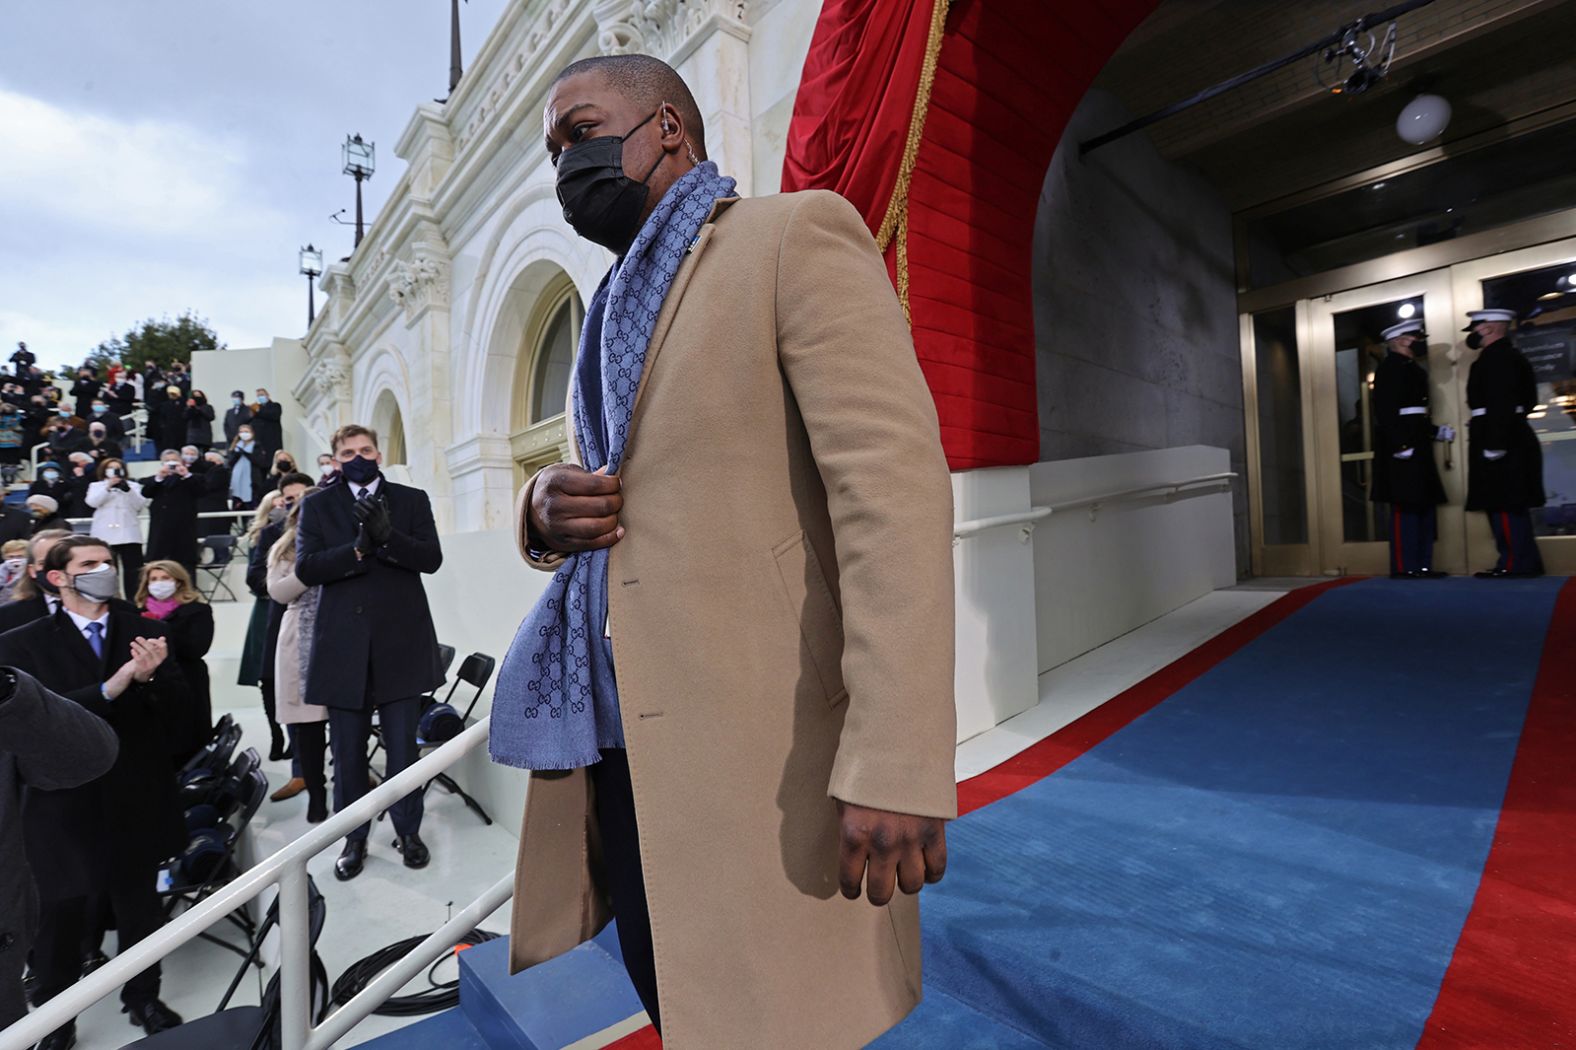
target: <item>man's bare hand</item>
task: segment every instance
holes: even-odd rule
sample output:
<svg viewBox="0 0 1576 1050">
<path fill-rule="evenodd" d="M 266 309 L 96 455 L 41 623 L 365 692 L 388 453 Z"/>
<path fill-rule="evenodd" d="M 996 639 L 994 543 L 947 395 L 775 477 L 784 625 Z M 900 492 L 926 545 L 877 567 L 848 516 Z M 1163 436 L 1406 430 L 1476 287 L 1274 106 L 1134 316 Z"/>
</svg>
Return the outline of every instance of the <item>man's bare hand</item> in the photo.
<svg viewBox="0 0 1576 1050">
<path fill-rule="evenodd" d="M 945 834 L 945 823 L 942 819 L 894 813 L 850 804 L 839 800 L 840 840 L 839 882 L 843 895 L 850 900 L 859 899 L 863 882 L 865 895 L 872 905 L 882 906 L 890 901 L 896 888 L 907 894 L 917 894 L 924 884 L 939 882 L 944 875 L 947 861 Z"/>
<path fill-rule="evenodd" d="M 134 638 L 131 644 L 132 658 L 130 662 L 134 669 L 132 676 L 137 682 L 146 682 L 150 680 L 159 666 L 163 663 L 168 653 L 166 639 L 159 637 L 151 638 Z"/>
<path fill-rule="evenodd" d="M 559 464 L 544 469 L 537 478 L 529 511 L 529 540 L 539 540 L 554 552 L 569 553 L 611 547 L 625 532 L 617 520 L 622 509 L 621 479 L 605 474 L 605 469 L 592 472 L 571 464 Z"/>
</svg>

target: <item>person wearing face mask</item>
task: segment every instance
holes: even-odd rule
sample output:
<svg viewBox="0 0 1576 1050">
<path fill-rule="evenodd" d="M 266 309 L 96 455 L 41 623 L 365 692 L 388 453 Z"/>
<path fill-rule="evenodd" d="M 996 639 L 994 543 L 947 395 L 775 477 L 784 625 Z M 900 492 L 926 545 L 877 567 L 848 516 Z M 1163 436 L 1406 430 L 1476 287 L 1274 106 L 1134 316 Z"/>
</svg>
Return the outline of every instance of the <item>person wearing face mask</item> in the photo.
<svg viewBox="0 0 1576 1050">
<path fill-rule="evenodd" d="M 54 613 L 59 605 L 59 597 L 42 571 L 49 549 L 58 541 L 73 534 L 67 529 L 55 529 L 37 532 L 29 541 L 25 574 L 14 587 L 9 600 L 0 604 L 0 634 Z"/>
<path fill-rule="evenodd" d="M 325 485 L 338 479 L 338 463 L 331 454 L 324 453 L 319 456 L 317 461 L 318 469 L 319 486 Z"/>
<path fill-rule="evenodd" d="M 148 560 L 174 560 L 187 569 L 188 575 L 195 578 L 199 544 L 198 505 L 208 485 L 204 477 L 193 472 L 175 449 L 167 449 L 161 454 L 159 470 L 142 482 L 143 493 L 151 501 L 149 535 L 146 552 Z"/>
<path fill-rule="evenodd" d="M 109 440 L 118 443 L 123 442 L 125 435 L 124 423 L 113 409 L 112 403 L 108 396 L 109 392 L 107 387 L 104 392 L 93 400 L 90 406 L 90 415 L 86 417 L 90 432 L 95 425 L 102 427 Z"/>
<path fill-rule="evenodd" d="M 69 484 L 58 460 L 49 459 L 40 463 L 37 479 L 30 484 L 28 495 L 47 495 L 59 502 L 68 497 Z"/>
<path fill-rule="evenodd" d="M 109 414 L 119 419 L 132 413 L 141 398 L 137 385 L 141 378 L 138 373 L 124 372 L 106 392 L 105 396 L 109 407 Z"/>
<path fill-rule="evenodd" d="M 42 532 L 60 529 L 69 529 L 69 523 L 65 515 L 60 512 L 60 501 L 50 496 L 38 494 L 26 497 L 25 505 L 32 519 L 32 525 L 35 535 Z"/>
<path fill-rule="evenodd" d="M 15 667 L 109 723 L 119 741 L 120 753 L 108 774 L 83 787 L 34 794 L 24 814 L 24 831 L 42 902 L 32 961 L 37 980 L 35 1002 L 43 1003 L 80 979 L 84 944 L 97 925 L 96 898 L 108 901 L 122 952 L 158 929 L 163 918 L 155 886 L 160 865 L 186 844 L 172 767 L 174 745 L 192 701 L 180 666 L 170 658 L 165 626 L 112 599 L 121 590 L 109 548 L 91 536 L 69 536 L 54 544 L 45 559 L 45 572 L 60 594 L 61 608 L 54 614 L 0 636 L 0 665 Z M 151 1035 L 179 1024 L 182 1020 L 160 1000 L 160 968 L 155 965 L 128 980 L 120 996 L 131 1023 Z M 41 1045 L 70 1046 L 70 1024 Z"/>
<path fill-rule="evenodd" d="M 1392 578 L 1438 578 L 1448 575 L 1432 568 L 1432 552 L 1437 530 L 1437 506 L 1447 501 L 1433 453 L 1433 443 L 1454 441 L 1455 433 L 1451 426 L 1434 426 L 1429 415 L 1430 378 L 1425 364 L 1428 338 L 1422 321 L 1414 319 L 1390 327 L 1382 333 L 1389 351 L 1375 371 L 1372 390 L 1374 429 L 1373 483 L 1369 494 L 1373 502 L 1390 504 L 1390 574 Z"/>
<path fill-rule="evenodd" d="M 223 512 L 229 510 L 228 488 L 229 472 L 224 469 L 226 454 L 223 450 L 211 449 L 201 452 L 194 446 L 187 446 L 181 449 L 182 461 L 191 472 L 204 480 L 204 490 L 198 501 L 199 514 Z"/>
<path fill-rule="evenodd" d="M 256 405 L 253 410 L 253 424 L 258 445 L 271 454 L 283 448 L 282 406 L 272 399 L 266 388 L 258 388 Z"/>
<path fill-rule="evenodd" d="M 199 451 L 205 451 L 213 445 L 213 423 L 215 416 L 215 410 L 201 390 L 194 390 L 186 401 L 186 417 L 187 423 L 184 443 L 195 446 Z"/>
<path fill-rule="evenodd" d="M 186 408 L 181 390 L 175 385 L 166 385 L 149 407 L 149 423 L 155 443 L 161 447 L 178 447 L 186 442 Z"/>
<path fill-rule="evenodd" d="M 271 460 L 271 451 L 263 447 L 258 440 L 252 422 L 238 428 L 236 439 L 227 454 L 226 467 L 229 472 L 228 494 L 230 498 L 230 508 L 234 510 L 253 510 L 264 493 L 269 490 L 268 473 Z"/>
<path fill-rule="evenodd" d="M 75 411 L 77 416 L 88 419 L 91 415 L 91 406 L 102 390 L 102 382 L 98 379 L 96 367 L 84 365 L 78 372 L 77 377 L 70 391 L 71 396 L 75 399 Z"/>
<path fill-rule="evenodd" d="M 213 729 L 209 671 L 205 659 L 212 645 L 215 628 L 211 606 L 205 601 L 182 566 L 171 560 L 148 562 L 132 580 L 135 604 L 145 618 L 156 620 L 167 626 L 170 655 L 180 667 L 190 694 L 189 710 L 176 755 L 177 765 L 181 765 L 210 739 Z"/>
<path fill-rule="evenodd" d="M 494 760 L 533 771 L 520 840 L 544 845 L 520 851 L 510 951 L 515 970 L 566 951 L 615 917 L 625 966 L 659 1034 L 672 1046 L 864 1046 L 908 1013 L 921 996 L 918 893 L 945 873 L 945 821 L 956 815 L 952 493 L 935 406 L 880 250 L 856 207 L 824 189 L 745 199 L 706 157 L 699 107 L 675 70 L 649 55 L 585 58 L 561 72 L 547 90 L 543 124 L 567 223 L 617 257 L 587 308 L 571 385 L 573 462 L 545 467 L 520 493 L 517 537 L 525 561 L 555 575 L 519 630 L 498 672 L 489 743 Z M 731 515 L 698 497 L 721 462 L 729 465 Z M 748 911 L 752 937 L 732 938 L 710 915 L 717 908 Z"/>
<path fill-rule="evenodd" d="M 239 390 L 233 390 L 230 399 L 230 405 L 225 414 L 223 421 L 224 438 L 227 447 L 234 443 L 238 429 L 243 424 L 253 422 L 253 413 L 251 407 L 245 403 L 243 391 Z"/>
<path fill-rule="evenodd" d="M 334 806 L 341 811 L 368 791 L 368 746 L 373 712 L 377 711 L 388 758 L 387 775 L 391 777 L 417 760 L 416 729 L 423 695 L 445 679 L 421 575 L 438 572 L 444 558 L 427 494 L 383 479 L 376 432 L 358 424 L 338 429 L 330 442 L 340 466 L 342 481 L 302 501 L 294 574 L 303 586 L 321 588 L 302 695 L 328 707 L 334 766 Z M 388 809 L 405 867 L 420 868 L 427 865 L 430 853 L 421 839 L 422 791 L 416 790 Z M 365 863 L 369 824 L 352 831 L 334 868 L 337 879 L 356 878 Z"/>
<path fill-rule="evenodd" d="M 47 442 L 46 455 L 55 460 L 63 460 L 69 457 L 71 453 L 86 450 L 91 443 L 83 420 L 70 414 L 69 408 L 61 407 L 40 440 Z"/>
<path fill-rule="evenodd" d="M 273 455 L 273 466 L 268 479 L 271 487 L 276 487 L 279 478 L 285 475 L 299 472 L 294 457 L 290 452 L 280 450 Z"/>
<path fill-rule="evenodd" d="M 125 582 L 128 599 L 134 593 L 143 568 L 143 538 L 139 514 L 151 503 L 143 493 L 141 483 L 130 480 L 124 460 L 110 459 L 100 463 L 86 492 L 85 501 L 92 510 L 91 535 L 105 542 L 115 555 L 121 579 Z"/>
<path fill-rule="evenodd" d="M 323 705 L 308 702 L 302 687 L 304 668 L 314 641 L 320 588 L 307 588 L 295 574 L 297 528 L 302 501 L 320 490 L 300 486 L 300 475 L 289 475 L 280 490 L 286 514 L 281 523 L 284 528 L 268 550 L 266 558 L 266 584 L 273 606 L 284 609 L 276 624 L 271 624 L 271 644 L 265 658 L 271 661 L 276 717 L 289 731 L 295 766 L 292 780 L 269 797 L 275 802 L 283 801 L 305 790 L 308 795 L 306 821 L 314 824 L 328 817 L 324 768 L 328 711 Z"/>
<path fill-rule="evenodd" d="M 1517 315 L 1511 309 L 1468 310 L 1467 347 L 1480 351 L 1470 367 L 1467 384 L 1469 456 L 1466 510 L 1485 512 L 1499 553 L 1494 567 L 1474 574 L 1480 578 L 1511 578 L 1540 576 L 1545 572 L 1529 511 L 1545 504 L 1541 445 L 1526 417 L 1538 402 L 1538 382 L 1532 367 L 1509 337 Z"/>
<path fill-rule="evenodd" d="M 111 435 L 106 425 L 97 418 L 88 424 L 89 444 L 85 450 L 97 463 L 109 458 L 121 458 L 124 454 L 121 443 Z"/>
</svg>

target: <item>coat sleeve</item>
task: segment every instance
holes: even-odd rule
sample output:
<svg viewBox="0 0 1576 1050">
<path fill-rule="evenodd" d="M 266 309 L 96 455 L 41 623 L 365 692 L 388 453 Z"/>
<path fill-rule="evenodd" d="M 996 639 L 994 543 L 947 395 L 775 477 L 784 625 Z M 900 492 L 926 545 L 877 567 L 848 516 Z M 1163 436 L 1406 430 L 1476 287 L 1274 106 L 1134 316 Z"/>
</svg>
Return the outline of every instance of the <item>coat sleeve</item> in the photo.
<svg viewBox="0 0 1576 1050">
<path fill-rule="evenodd" d="M 845 802 L 896 812 L 947 818 L 956 816 L 952 498 L 935 405 L 917 361 L 905 319 L 873 239 L 853 205 L 832 192 L 802 193 L 779 245 L 777 289 L 778 358 L 802 417 L 827 499 L 840 585 L 844 645 L 841 670 L 850 696 L 828 793 Z"/>
<path fill-rule="evenodd" d="M 301 507 L 298 522 L 296 575 L 308 586 L 317 586 L 364 574 L 370 570 L 370 564 L 357 557 L 354 542 L 328 546 L 323 533 L 323 512 L 320 503 L 323 493 L 309 498 Z"/>
<path fill-rule="evenodd" d="M 391 566 L 429 574 L 437 572 L 442 564 L 442 550 L 428 496 L 420 489 L 408 489 L 414 499 L 419 497 L 419 503 L 413 507 L 413 520 L 410 532 L 392 531 L 389 540 L 375 552 L 377 559 Z"/>
<path fill-rule="evenodd" d="M 195 661 L 203 659 L 211 649 L 215 632 L 215 624 L 211 606 L 204 602 L 193 602 L 186 608 L 198 610 L 180 619 L 178 630 L 172 629 L 169 634 L 170 649 L 177 659 L 185 661 Z"/>
<path fill-rule="evenodd" d="M 91 507 L 98 508 L 104 505 L 109 499 L 109 491 L 108 482 L 100 480 L 89 484 L 85 497 L 85 502 Z"/>
<path fill-rule="evenodd" d="M 268 598 L 268 572 L 267 557 L 271 543 L 266 541 L 270 529 L 265 527 L 257 536 L 248 554 L 248 562 L 245 580 L 249 591 L 257 598 Z"/>
<path fill-rule="evenodd" d="M 0 704 L 0 741 L 4 741 L 4 749 L 14 755 L 23 781 L 30 787 L 46 790 L 59 790 L 87 783 L 108 771 L 118 754 L 118 738 L 110 725 L 81 706 L 44 689 L 34 678 L 19 670 L 16 694 Z"/>
<path fill-rule="evenodd" d="M 289 605 L 306 592 L 308 588 L 295 574 L 291 563 L 282 560 L 269 567 L 267 577 L 267 589 L 269 597 L 275 602 L 284 605 Z"/>
</svg>

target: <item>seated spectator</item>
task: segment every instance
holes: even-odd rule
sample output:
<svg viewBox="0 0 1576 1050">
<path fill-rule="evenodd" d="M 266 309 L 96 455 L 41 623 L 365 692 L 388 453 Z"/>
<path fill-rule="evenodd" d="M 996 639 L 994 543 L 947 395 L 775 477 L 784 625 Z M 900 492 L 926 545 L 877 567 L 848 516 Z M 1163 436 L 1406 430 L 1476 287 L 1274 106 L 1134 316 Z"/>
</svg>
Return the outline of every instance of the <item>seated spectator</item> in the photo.
<svg viewBox="0 0 1576 1050">
<path fill-rule="evenodd" d="M 180 666 L 191 692 L 192 704 L 179 738 L 177 763 L 181 764 L 210 738 L 213 729 L 209 673 L 205 660 L 214 639 L 214 621 L 212 609 L 195 587 L 185 569 L 175 561 L 161 560 L 148 563 L 135 580 L 135 603 L 146 618 L 162 621 L 166 626 L 171 656 Z"/>
<path fill-rule="evenodd" d="M 69 531 L 69 523 L 60 512 L 60 503 L 50 496 L 38 494 L 27 496 L 26 505 L 33 519 L 34 535 L 45 531 L 59 529 Z"/>
<path fill-rule="evenodd" d="M 0 603 L 10 601 L 18 583 L 27 576 L 28 552 L 28 541 L 24 539 L 7 540 L 0 548 Z"/>
<path fill-rule="evenodd" d="M 134 594 L 143 569 L 143 536 L 139 515 L 151 502 L 143 495 L 141 483 L 130 480 L 124 460 L 110 459 L 100 463 L 85 496 L 85 502 L 92 510 L 91 535 L 106 542 L 116 559 L 127 599 Z"/>
<path fill-rule="evenodd" d="M 64 501 L 68 496 L 69 484 L 61 467 L 61 461 L 48 459 L 40 463 L 38 476 L 30 486 L 28 490 L 29 495 L 47 495 L 56 500 L 57 504 Z"/>
<path fill-rule="evenodd" d="M 40 440 L 48 443 L 46 454 L 57 461 L 66 459 L 71 452 L 84 451 L 90 446 L 90 440 L 82 420 L 70 414 L 70 410 L 62 407 L 45 432 L 40 435 Z"/>
</svg>

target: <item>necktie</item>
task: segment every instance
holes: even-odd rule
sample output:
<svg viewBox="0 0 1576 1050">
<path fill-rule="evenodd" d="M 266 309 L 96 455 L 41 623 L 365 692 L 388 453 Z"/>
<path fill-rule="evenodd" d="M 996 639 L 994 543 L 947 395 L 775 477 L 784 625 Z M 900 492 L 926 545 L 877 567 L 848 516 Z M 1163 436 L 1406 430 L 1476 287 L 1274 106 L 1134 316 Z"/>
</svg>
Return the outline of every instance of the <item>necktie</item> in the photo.
<svg viewBox="0 0 1576 1050">
<path fill-rule="evenodd" d="M 361 487 L 358 491 L 357 496 L 358 500 L 363 499 L 367 499 L 369 494 L 369 489 L 365 487 Z"/>
<path fill-rule="evenodd" d="M 103 624 L 96 622 L 92 622 L 87 625 L 89 643 L 97 657 L 102 659 L 104 651 Z"/>
</svg>

